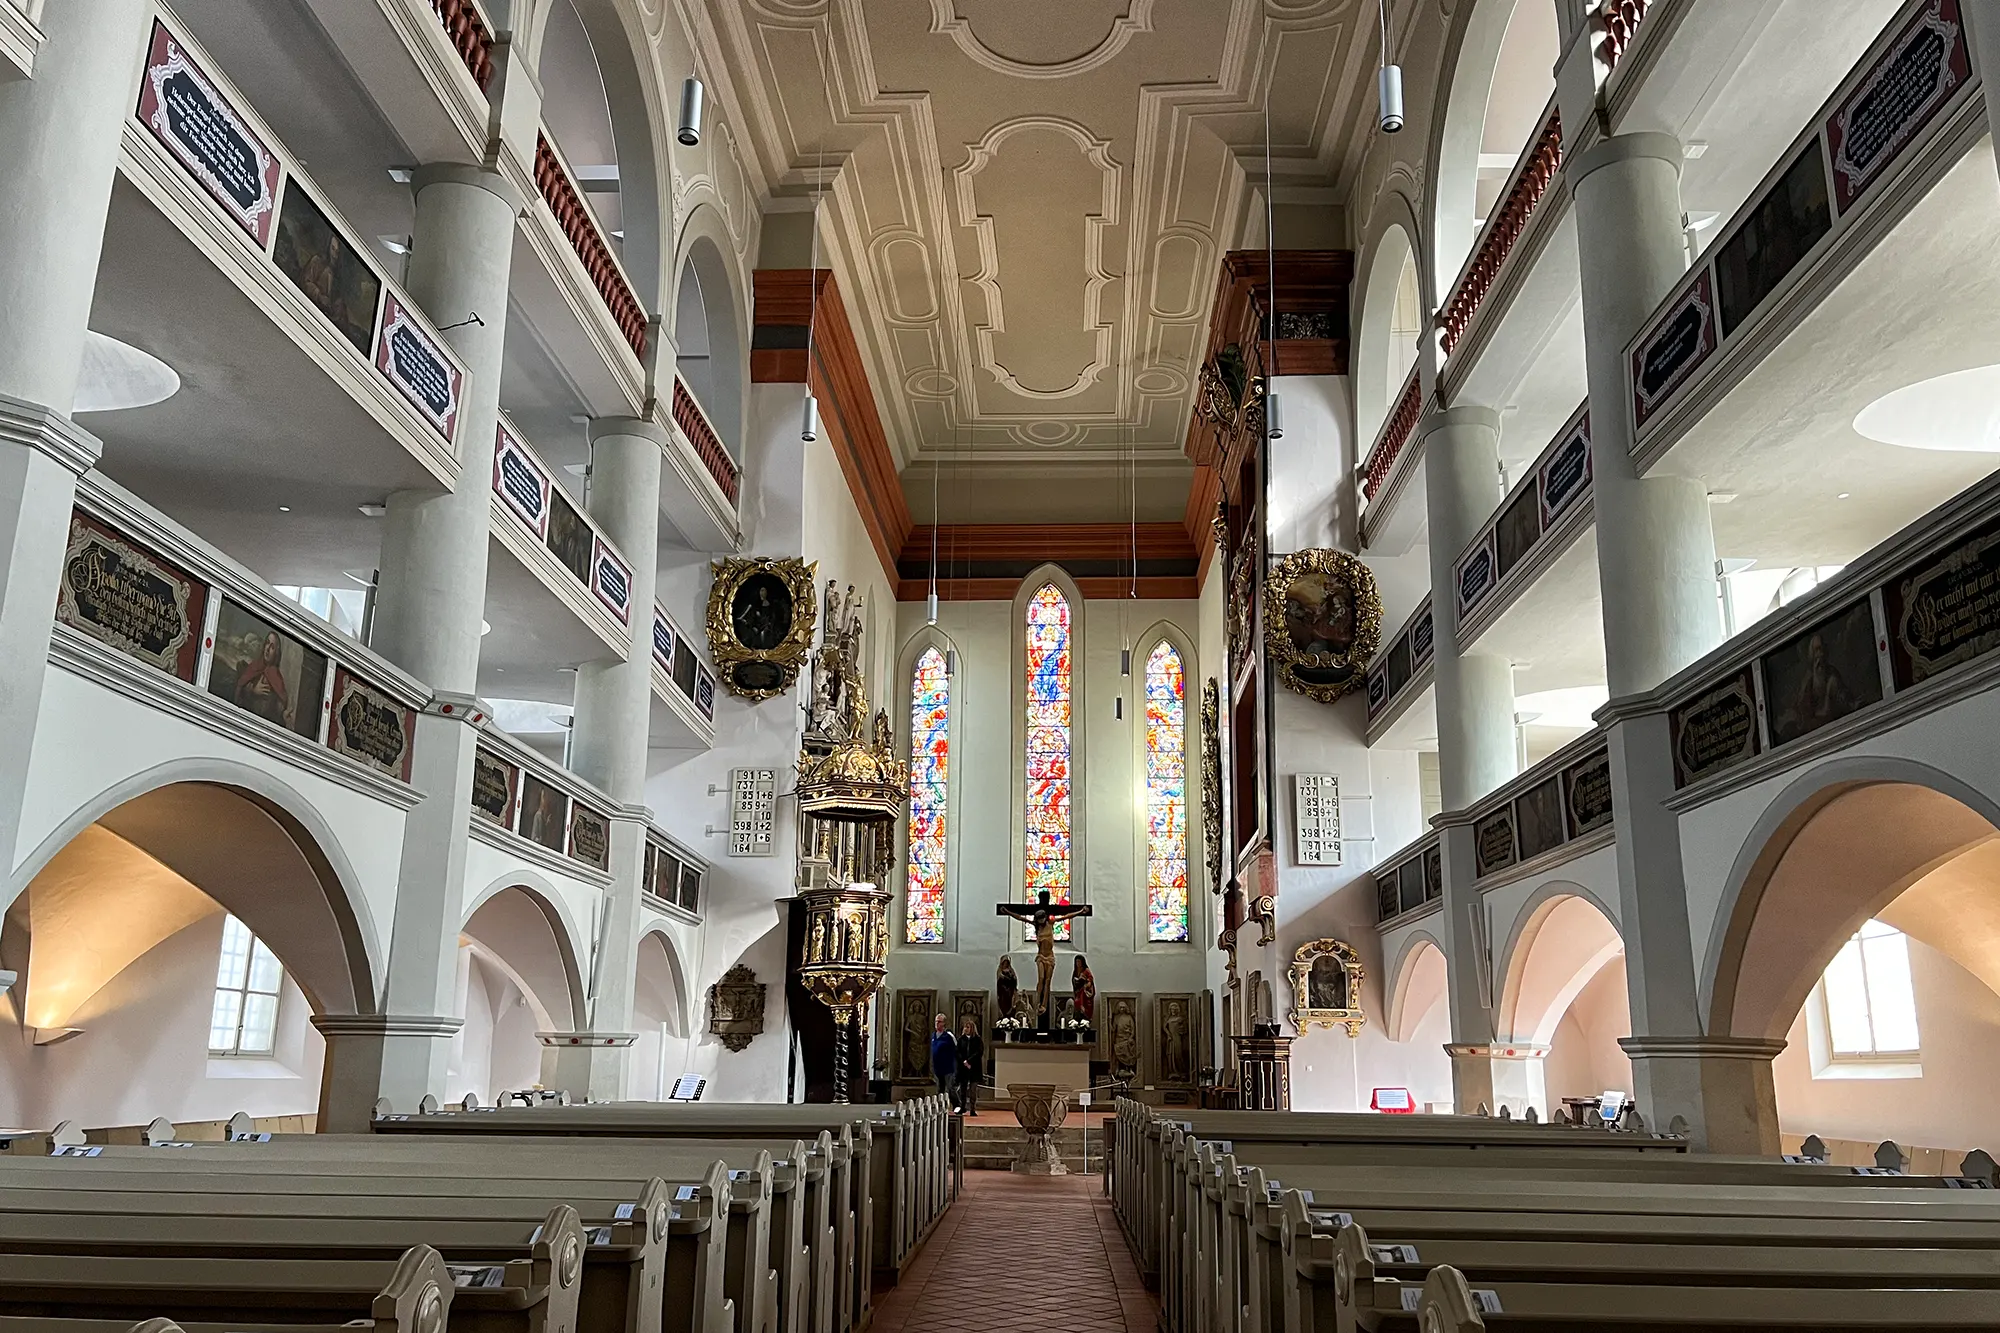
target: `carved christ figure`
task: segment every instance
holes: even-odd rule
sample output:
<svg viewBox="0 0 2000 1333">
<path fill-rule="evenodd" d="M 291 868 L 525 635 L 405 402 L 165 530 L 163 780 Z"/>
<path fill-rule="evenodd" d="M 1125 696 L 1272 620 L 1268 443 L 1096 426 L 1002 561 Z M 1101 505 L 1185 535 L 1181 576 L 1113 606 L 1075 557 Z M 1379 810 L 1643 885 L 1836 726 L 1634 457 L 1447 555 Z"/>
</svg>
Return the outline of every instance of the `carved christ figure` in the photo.
<svg viewBox="0 0 2000 1333">
<path fill-rule="evenodd" d="M 996 905 L 996 914 L 1013 917 L 1029 924 L 1035 932 L 1037 977 L 1036 1000 L 1038 1021 L 1046 1027 L 1052 1015 L 1051 989 L 1054 972 L 1054 926 L 1057 921 L 1092 915 L 1092 907 L 1078 904 L 1052 904 L 1050 892 L 1042 889 L 1034 903 L 1002 903 Z"/>
</svg>

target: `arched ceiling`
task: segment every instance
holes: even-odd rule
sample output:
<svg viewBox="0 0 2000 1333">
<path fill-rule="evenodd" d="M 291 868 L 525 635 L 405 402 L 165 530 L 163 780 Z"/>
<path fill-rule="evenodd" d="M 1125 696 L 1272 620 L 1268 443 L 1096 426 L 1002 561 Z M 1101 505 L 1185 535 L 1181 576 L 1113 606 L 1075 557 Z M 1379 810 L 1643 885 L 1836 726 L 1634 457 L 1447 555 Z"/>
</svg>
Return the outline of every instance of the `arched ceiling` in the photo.
<svg viewBox="0 0 2000 1333">
<path fill-rule="evenodd" d="M 970 496 L 1067 481 L 1064 519 L 1124 518 L 1130 501 L 1119 479 L 1136 462 L 1141 519 L 1179 519 L 1191 472 L 1181 451 L 1222 255 L 1262 239 L 1263 109 L 1268 89 L 1278 201 L 1317 204 L 1337 240 L 1332 184 L 1359 96 L 1371 97 L 1373 6 L 1349 0 L 702 0 L 754 150 L 783 207 L 809 208 L 815 186 L 826 183 L 818 254 L 839 278 L 913 512 L 929 518 L 931 463 L 979 483 Z M 1101 501 L 1101 513 L 1075 512 L 1078 489 Z M 985 518 L 943 501 L 948 522 Z"/>
</svg>

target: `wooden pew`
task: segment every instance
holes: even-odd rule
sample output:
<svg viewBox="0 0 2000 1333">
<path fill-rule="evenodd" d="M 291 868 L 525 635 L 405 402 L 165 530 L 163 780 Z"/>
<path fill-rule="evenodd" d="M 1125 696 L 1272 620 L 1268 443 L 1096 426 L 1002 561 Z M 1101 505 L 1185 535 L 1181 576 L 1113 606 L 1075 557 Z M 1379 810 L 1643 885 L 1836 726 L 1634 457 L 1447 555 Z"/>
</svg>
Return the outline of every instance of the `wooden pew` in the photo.
<svg viewBox="0 0 2000 1333">
<path fill-rule="evenodd" d="M 16 1322 L 81 1319 L 128 1327 L 138 1320 L 172 1319 L 186 1329 L 212 1323 L 234 1329 L 315 1326 L 373 1330 L 377 1333 L 445 1333 L 527 1327 L 529 1300 L 545 1305 L 548 1289 L 514 1285 L 462 1287 L 436 1251 L 416 1246 L 394 1261 L 143 1258 L 58 1255 L 0 1255 L 0 1318 Z"/>
<path fill-rule="evenodd" d="M 823 1132 L 812 1145 L 798 1138 L 777 1144 L 784 1157 L 774 1160 L 770 1150 L 739 1140 L 592 1139 L 567 1143 L 544 1137 L 277 1135 L 264 1142 L 192 1147 L 170 1151 L 109 1147 L 103 1160 L 156 1163 L 184 1161 L 234 1164 L 251 1161 L 286 1175 L 372 1175 L 404 1170 L 472 1178 L 498 1171 L 516 1179 L 621 1181 L 637 1169 L 664 1170 L 722 1159 L 733 1164 L 729 1296 L 750 1314 L 749 1329 L 772 1329 L 779 1333 L 830 1333 L 832 1301 L 824 1289 L 831 1276 L 825 1183 L 831 1138 Z M 824 1320 L 814 1323 L 812 1236 L 819 1236 L 828 1268 L 820 1279 Z M 753 1207 L 742 1185 L 763 1180 L 765 1206 Z M 815 1211 L 806 1209 L 810 1192 Z"/>
<path fill-rule="evenodd" d="M 640 1314 L 657 1320 L 663 1333 L 734 1333 L 736 1306 L 727 1296 L 726 1237 L 734 1193 L 725 1164 L 711 1161 L 692 1180 L 671 1185 L 657 1177 L 632 1184 L 629 1179 L 532 1181 L 423 1177 L 404 1174 L 379 1179 L 300 1176 L 254 1168 L 232 1147 L 236 1160 L 198 1166 L 182 1156 L 186 1150 L 149 1150 L 162 1159 L 171 1156 L 188 1162 L 179 1170 L 146 1170 L 144 1162 L 79 1158 L 25 1159 L 0 1163 L 0 1214 L 120 1214 L 169 1218 L 303 1218 L 395 1221 L 419 1227 L 454 1221 L 535 1223 L 554 1205 L 575 1203 L 594 1233 L 609 1225 L 613 1233 L 611 1247 L 589 1246 L 586 1277 L 626 1240 L 643 1240 L 641 1287 L 658 1271 L 658 1293 L 645 1301 Z M 592 1311 L 603 1310 L 617 1296 L 592 1294 Z"/>
<path fill-rule="evenodd" d="M 1540 1284 L 1701 1284 L 1753 1287 L 1824 1286 L 1848 1276 L 1862 1286 L 1976 1288 L 1987 1292 L 1988 1318 L 2000 1327 L 2000 1199 L 1961 1196 L 1942 1225 L 1916 1217 L 1912 1231 L 1849 1218 L 1836 1190 L 1815 1192 L 1827 1206 L 1810 1212 L 1792 1190 L 1772 1189 L 1774 1207 L 1792 1206 L 1792 1217 L 1766 1217 L 1751 1197 L 1717 1202 L 1710 1187 L 1690 1186 L 1685 1199 L 1673 1200 L 1668 1189 L 1637 1199 L 1640 1211 L 1621 1213 L 1623 1187 L 1559 1196 L 1500 1180 L 1458 1209 L 1441 1193 L 1428 1195 L 1428 1214 L 1409 1209 L 1314 1216 L 1300 1190 L 1283 1191 L 1281 1235 L 1289 1268 L 1282 1327 L 1293 1332 L 1415 1327 L 1414 1295 L 1432 1256 L 1473 1257 L 1499 1274 Z M 1734 1254 L 1725 1264 L 1704 1267 L 1702 1258 L 1716 1249 Z M 1960 1245 L 1930 1248 L 1953 1226 Z M 1928 1327 L 1919 1314 L 1885 1326 Z M 1880 1196 L 1873 1207 L 1894 1214 L 1897 1205 Z M 1814 1327 L 1804 1315 L 1781 1326 Z M 1485 1285 L 1485 1269 L 1474 1269 L 1475 1285 Z M 1716 1214 L 1717 1206 L 1736 1209 L 1736 1215 Z"/>
<path fill-rule="evenodd" d="M 1404 1317 L 1382 1322 L 1380 1328 L 1423 1329 L 1425 1333 L 1482 1333 L 1486 1330 L 1567 1328 L 1704 1329 L 1739 1327 L 1772 1329 L 1913 1330 L 1992 1329 L 2000 1325 L 2000 1298 L 1988 1290 L 1928 1290 L 1702 1285 L 1680 1282 L 1663 1285 L 1603 1285 L 1508 1283 L 1472 1285 L 1452 1267 L 1442 1266 L 1432 1270 Z"/>
</svg>

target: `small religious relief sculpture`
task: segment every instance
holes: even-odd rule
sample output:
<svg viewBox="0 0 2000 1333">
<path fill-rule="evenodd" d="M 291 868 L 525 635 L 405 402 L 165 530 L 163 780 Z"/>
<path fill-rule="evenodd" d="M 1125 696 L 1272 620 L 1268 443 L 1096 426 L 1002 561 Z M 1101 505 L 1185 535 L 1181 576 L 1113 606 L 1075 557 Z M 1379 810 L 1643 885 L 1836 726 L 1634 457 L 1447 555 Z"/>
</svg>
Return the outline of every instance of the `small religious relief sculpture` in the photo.
<svg viewBox="0 0 2000 1333">
<path fill-rule="evenodd" d="M 709 1029 L 731 1052 L 741 1052 L 764 1028 L 766 986 L 756 982 L 754 972 L 745 965 L 736 964 L 710 988 L 711 1019 Z"/>
<path fill-rule="evenodd" d="M 1319 939 L 1299 946 L 1289 969 L 1295 1007 L 1288 1018 L 1302 1035 L 1313 1026 L 1346 1027 L 1349 1037 L 1356 1037 L 1366 1018 L 1361 1006 L 1361 984 L 1366 974 L 1355 950 L 1345 942 L 1333 939 Z"/>
<path fill-rule="evenodd" d="M 1004 903 L 996 905 L 996 915 L 1013 917 L 1029 924 L 1035 933 L 1037 949 L 1037 981 L 1035 1004 L 1037 1022 L 1045 1028 L 1052 1022 L 1053 1012 L 1051 1000 L 1054 969 L 1054 928 L 1055 922 L 1092 915 L 1092 907 L 1080 904 L 1052 904 L 1050 892 L 1042 889 L 1034 903 Z"/>
<path fill-rule="evenodd" d="M 999 960 L 996 976 L 996 1013 L 1003 1018 L 1013 1017 L 1019 989 L 1019 981 L 1010 958 L 1003 954 Z"/>
<path fill-rule="evenodd" d="M 1095 1006 L 1097 989 L 1094 977 L 1083 955 L 1078 955 L 1074 961 L 1072 976 L 1073 1006 L 1073 1016 L 1087 1024 L 1094 1023 Z"/>
<path fill-rule="evenodd" d="M 1338 550 L 1318 549 L 1295 552 L 1281 560 L 1269 576 L 1265 590 L 1265 649 L 1278 678 L 1293 691 L 1329 704 L 1364 686 L 1367 666 L 1379 646 L 1381 607 L 1372 571 L 1356 557 Z"/>
<path fill-rule="evenodd" d="M 1156 1057 L 1156 1080 L 1161 1086 L 1186 1088 L 1193 1086 L 1195 1069 L 1193 1045 L 1194 1031 L 1193 996 L 1184 994 L 1154 996 Z"/>
<path fill-rule="evenodd" d="M 1108 996 L 1109 1063 L 1112 1076 L 1116 1081 L 1129 1082 L 1137 1078 L 1141 1053 L 1137 995 Z"/>
<path fill-rule="evenodd" d="M 791 688 L 808 656 L 819 611 L 813 594 L 816 565 L 796 558 L 756 558 L 717 559 L 707 608 L 706 627 L 712 652 L 726 687 L 739 696 L 754 701 L 776 697 Z"/>
</svg>

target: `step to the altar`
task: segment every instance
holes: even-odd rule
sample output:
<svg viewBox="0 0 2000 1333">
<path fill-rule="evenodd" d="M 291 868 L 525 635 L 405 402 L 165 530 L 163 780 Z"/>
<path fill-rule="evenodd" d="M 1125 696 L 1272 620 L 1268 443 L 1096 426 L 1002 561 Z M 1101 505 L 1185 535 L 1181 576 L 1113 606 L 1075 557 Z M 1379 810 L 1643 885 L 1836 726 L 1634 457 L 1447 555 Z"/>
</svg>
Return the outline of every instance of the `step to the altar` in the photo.
<svg viewBox="0 0 2000 1333">
<path fill-rule="evenodd" d="M 1026 1141 L 1026 1132 L 1017 1126 L 969 1124 L 963 1126 L 965 1168 L 969 1170 L 1010 1170 Z M 1104 1135 L 1100 1129 L 1092 1128 L 1088 1134 L 1088 1154 L 1086 1158 L 1086 1133 L 1080 1128 L 1066 1128 L 1056 1133 L 1056 1148 L 1066 1167 L 1073 1173 L 1097 1173 L 1103 1169 Z"/>
</svg>

